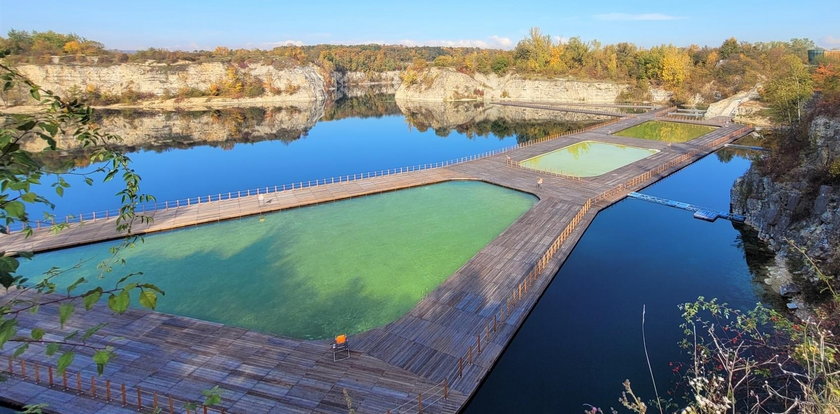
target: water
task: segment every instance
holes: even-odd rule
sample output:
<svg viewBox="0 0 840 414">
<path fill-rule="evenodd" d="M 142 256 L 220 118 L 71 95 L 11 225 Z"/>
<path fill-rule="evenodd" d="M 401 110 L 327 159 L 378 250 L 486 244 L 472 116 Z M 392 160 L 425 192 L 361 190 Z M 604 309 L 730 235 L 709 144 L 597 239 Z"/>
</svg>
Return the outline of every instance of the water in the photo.
<svg viewBox="0 0 840 414">
<path fill-rule="evenodd" d="M 338 176 L 439 162 L 513 146 L 527 140 L 582 127 L 599 121 L 566 121 L 556 114 L 530 110 L 539 117 L 522 119 L 486 115 L 487 107 L 458 109 L 464 121 L 449 123 L 445 113 L 431 112 L 404 117 L 390 96 L 374 96 L 363 99 L 342 100 L 326 107 L 248 108 L 190 112 L 115 114 L 101 121 L 103 127 L 124 137 L 135 169 L 142 178 L 142 190 L 160 201 L 219 194 Z M 60 217 L 118 207 L 118 180 L 86 187 L 81 176 L 65 176 L 72 185 L 60 199 L 49 186 L 55 179 L 47 178 L 39 190 L 57 204 L 54 213 Z M 82 157 L 58 159 L 43 157 L 55 170 L 64 171 L 80 163 Z M 42 210 L 36 209 L 35 218 L 40 218 Z M 91 170 L 93 166 L 74 170 Z"/>
<path fill-rule="evenodd" d="M 158 311 L 198 318 L 273 334 L 310 339 L 328 338 L 341 333 L 354 334 L 391 322 L 408 312 L 421 298 L 458 269 L 535 203 L 534 196 L 485 183 L 468 181 L 437 184 L 296 209 L 147 236 L 144 242 L 122 252 L 128 265 L 114 264 L 114 271 L 104 279 L 97 279 L 97 263 L 107 258 L 109 242 L 41 254 L 21 266 L 21 274 L 35 277 L 53 266 L 68 268 L 81 264 L 57 280 L 62 290 L 82 275 L 93 281 L 79 287 L 79 293 L 98 285 L 109 289 L 122 274 L 143 271 L 142 282 L 156 284 L 167 292 L 158 303 Z"/>
<path fill-rule="evenodd" d="M 696 300 L 698 296 L 716 297 L 739 308 L 748 308 L 763 299 L 764 289 L 754 281 L 762 279 L 759 269 L 768 256 L 730 222 L 721 220 L 711 223 L 693 219 L 688 212 L 633 199 L 625 199 L 598 214 L 465 411 L 469 414 L 515 412 L 542 413 L 582 413 L 584 403 L 596 405 L 609 412 L 608 407 L 617 407 L 623 381 L 629 378 L 636 393 L 646 401 L 654 397 L 641 340 L 641 311 L 645 304 L 647 344 L 660 393 L 667 399 L 674 377 L 668 362 L 687 360 L 676 344 L 681 337 L 679 304 Z M 728 211 L 730 185 L 749 168 L 749 159 L 729 153 L 709 156 L 642 191 L 647 194 L 674 199 Z"/>
<path fill-rule="evenodd" d="M 589 177 L 601 175 L 623 166 L 655 154 L 658 150 L 594 141 L 584 141 L 530 158 L 520 162 L 523 167 L 581 177 Z"/>
<path fill-rule="evenodd" d="M 695 125 L 675 122 L 653 121 L 648 121 L 641 124 L 616 132 L 614 135 L 677 143 L 689 141 L 706 134 L 716 129 L 715 127 L 700 125 Z"/>
</svg>

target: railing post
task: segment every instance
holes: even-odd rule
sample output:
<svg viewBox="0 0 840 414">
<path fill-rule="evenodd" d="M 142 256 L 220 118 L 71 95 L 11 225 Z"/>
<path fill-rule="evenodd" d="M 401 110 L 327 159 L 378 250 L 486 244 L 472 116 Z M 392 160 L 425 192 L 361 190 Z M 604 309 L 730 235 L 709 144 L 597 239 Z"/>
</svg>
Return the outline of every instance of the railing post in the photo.
<svg viewBox="0 0 840 414">
<path fill-rule="evenodd" d="M 444 378 L 444 382 L 443 386 L 444 394 L 443 398 L 446 399 L 448 399 L 448 391 L 449 393 L 448 384 L 448 379 L 446 378 Z"/>
</svg>

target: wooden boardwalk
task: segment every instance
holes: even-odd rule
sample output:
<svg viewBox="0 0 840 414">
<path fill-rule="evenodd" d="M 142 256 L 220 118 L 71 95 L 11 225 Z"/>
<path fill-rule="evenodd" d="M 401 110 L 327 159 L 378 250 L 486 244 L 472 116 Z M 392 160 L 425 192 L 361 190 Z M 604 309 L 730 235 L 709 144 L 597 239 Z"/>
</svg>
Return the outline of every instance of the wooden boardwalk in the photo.
<svg viewBox="0 0 840 414">
<path fill-rule="evenodd" d="M 596 213 L 632 191 L 645 187 L 752 130 L 738 125 L 728 125 L 687 143 L 673 144 L 609 135 L 616 131 L 655 118 L 668 109 L 630 116 L 600 127 L 522 147 L 498 155 L 446 167 L 377 177 L 156 211 L 153 224 L 134 228 L 141 232 L 151 232 L 455 179 L 479 180 L 535 194 L 540 198 L 536 205 L 397 321 L 350 338 L 352 357 L 335 363 L 327 342 L 276 337 L 184 317 L 136 309 L 117 317 L 101 306 L 72 318 L 70 328 L 83 328 L 99 322 L 109 323 L 91 344 L 117 346 L 117 357 L 107 368 L 103 378 L 148 393 L 168 394 L 184 400 L 200 398 L 201 390 L 218 385 L 223 390 L 221 407 L 227 412 L 347 412 L 346 391 L 358 413 L 419 412 L 455 412 L 463 406 L 492 367 Z M 657 154 L 597 177 L 576 179 L 507 165 L 584 140 L 597 140 L 659 149 Z M 137 412 L 119 403 L 108 403 L 85 387 L 65 389 L 60 385 L 51 388 L 32 379 L 32 363 L 51 364 L 37 346 L 22 356 L 30 360 L 28 374 L 15 362 L 5 369 L 14 373 L 0 391 L 0 397 L 21 403 L 49 402 L 55 410 L 73 412 Z M 112 218 L 75 225 L 56 236 L 42 230 L 27 240 L 18 234 L 0 236 L 0 245 L 7 250 L 47 250 L 116 237 Z M 20 317 L 23 329 L 42 328 L 50 335 L 59 335 L 57 309 L 45 305 L 40 315 Z M 95 369 L 89 358 L 77 357 L 69 371 L 80 374 L 78 384 L 87 384 Z"/>
</svg>

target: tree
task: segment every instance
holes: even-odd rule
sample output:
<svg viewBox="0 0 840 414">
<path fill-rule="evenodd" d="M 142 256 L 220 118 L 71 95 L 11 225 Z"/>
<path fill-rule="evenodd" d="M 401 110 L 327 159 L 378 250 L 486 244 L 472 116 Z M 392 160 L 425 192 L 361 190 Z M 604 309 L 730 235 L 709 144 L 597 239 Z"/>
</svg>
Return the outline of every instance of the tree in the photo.
<svg viewBox="0 0 840 414">
<path fill-rule="evenodd" d="M 811 76 L 807 68 L 797 56 L 787 55 L 781 59 L 779 72 L 773 75 L 762 91 L 762 98 L 770 104 L 777 117 L 790 123 L 801 118 L 801 110 L 804 103 L 813 93 Z"/>
<path fill-rule="evenodd" d="M 727 59 L 739 53 L 740 53 L 741 48 L 737 40 L 733 37 L 724 41 L 720 48 L 719 47 L 719 52 L 721 59 Z"/>
<path fill-rule="evenodd" d="M 691 58 L 686 52 L 675 47 L 669 47 L 664 50 L 662 58 L 662 63 L 660 77 L 665 83 L 673 87 L 679 87 L 686 79 L 690 70 Z"/>
<path fill-rule="evenodd" d="M 104 182 L 120 176 L 125 186 L 118 194 L 122 202 L 116 222 L 118 231 L 130 234 L 134 221 L 147 222 L 150 218 L 135 215 L 135 206 L 142 202 L 153 201 L 153 197 L 139 193 L 140 178 L 131 167 L 129 157 L 108 148 L 120 137 L 103 132 L 91 122 L 92 109 L 77 101 L 67 101 L 46 90 L 42 89 L 5 64 L 0 64 L 0 78 L 5 92 L 15 88 L 25 88 L 43 110 L 35 115 L 15 115 L 0 127 L 0 232 L 7 233 L 14 226 L 20 226 L 27 236 L 32 234 L 32 220 L 26 208 L 41 204 L 54 209 L 47 195 L 36 193 L 33 186 L 40 183 L 50 175 L 44 166 L 35 161 L 31 155 L 21 149 L 21 143 L 32 140 L 44 142 L 47 151 L 56 151 L 56 138 L 62 135 L 73 137 L 91 151 L 90 160 L 103 166 L 84 174 L 86 183 L 93 185 L 93 177 L 102 175 Z M 59 306 L 59 321 L 62 327 L 80 307 L 87 311 L 103 298 L 113 312 L 122 313 L 129 307 L 132 294 L 138 293 L 140 305 L 153 309 L 161 290 L 156 286 L 135 281 L 135 274 L 130 274 L 118 279 L 111 289 L 95 288 L 80 293 L 74 290 L 87 279 L 79 278 L 62 293 L 58 292 L 54 280 L 62 275 L 61 269 L 51 269 L 42 281 L 35 283 L 17 272 L 21 260 L 32 258 L 32 253 L 20 252 L 13 254 L 0 251 L 0 284 L 6 291 L 0 298 L 0 350 L 7 345 L 16 345 L 14 357 L 20 356 L 33 344 L 43 345 L 48 356 L 61 352 L 57 362 L 59 372 L 63 373 L 73 360 L 77 348 L 93 349 L 92 357 L 100 373 L 112 356 L 112 349 L 90 346 L 85 342 L 100 329 L 99 324 L 83 332 L 73 331 L 61 339 L 46 338 L 43 330 L 35 328 L 27 335 L 20 335 L 18 329 L 18 317 L 25 312 L 38 312 L 41 306 Z M 52 186 L 57 196 L 61 197 L 69 185 L 59 174 Z M 123 247 L 134 243 L 134 238 L 126 237 Z M 57 225 L 53 230 L 59 231 L 67 225 Z"/>
</svg>

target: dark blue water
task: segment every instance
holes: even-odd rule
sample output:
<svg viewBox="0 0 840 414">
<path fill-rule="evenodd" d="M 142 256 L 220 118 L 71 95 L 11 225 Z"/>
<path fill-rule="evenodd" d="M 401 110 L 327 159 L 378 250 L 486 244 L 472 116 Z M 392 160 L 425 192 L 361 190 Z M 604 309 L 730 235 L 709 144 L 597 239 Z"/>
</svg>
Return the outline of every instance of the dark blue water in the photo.
<svg viewBox="0 0 840 414">
<path fill-rule="evenodd" d="M 709 223 L 693 219 L 689 212 L 633 199 L 626 199 L 600 213 L 588 229 L 467 408 L 465 413 L 569 413 L 582 412 L 584 402 L 607 410 L 611 406 L 617 408 L 623 380 L 629 379 L 638 395 L 646 401 L 654 397 L 642 344 L 641 327 L 642 306 L 646 306 L 646 330 L 648 347 L 660 394 L 666 398 L 674 379 L 669 362 L 687 360 L 676 344 L 681 338 L 679 304 L 696 300 L 698 296 L 716 297 L 737 307 L 753 307 L 763 292 L 749 266 L 760 260 L 750 247 L 749 264 L 741 233 L 728 220 Z M 730 185 L 749 168 L 749 160 L 737 156 L 725 164 L 715 155 L 711 155 L 641 192 L 728 211 Z"/>
<path fill-rule="evenodd" d="M 236 136 L 228 141 L 234 144 L 228 148 L 210 145 L 150 151 L 144 150 L 129 154 L 135 169 L 142 178 L 142 192 L 153 195 L 160 201 L 218 194 L 346 175 L 439 162 L 513 146 L 523 139 L 523 133 L 533 122 L 517 129 L 517 125 L 506 122 L 496 131 L 491 129 L 499 125 L 469 125 L 456 129 L 438 130 L 413 127 L 402 114 L 372 115 L 366 112 L 363 117 L 351 117 L 318 122 L 297 140 L 267 140 L 259 142 L 236 142 Z M 119 207 L 119 202 L 114 195 L 120 188 L 118 179 L 104 184 L 98 182 L 92 187 L 85 185 L 81 177 L 69 175 L 65 179 L 72 184 L 61 199 L 47 186 L 56 180 L 48 177 L 40 190 L 57 204 L 55 214 L 60 217 Z M 581 127 L 586 123 L 573 122 L 565 123 L 560 120 L 551 125 L 550 132 Z M 546 134 L 538 129 L 539 137 Z"/>
</svg>

